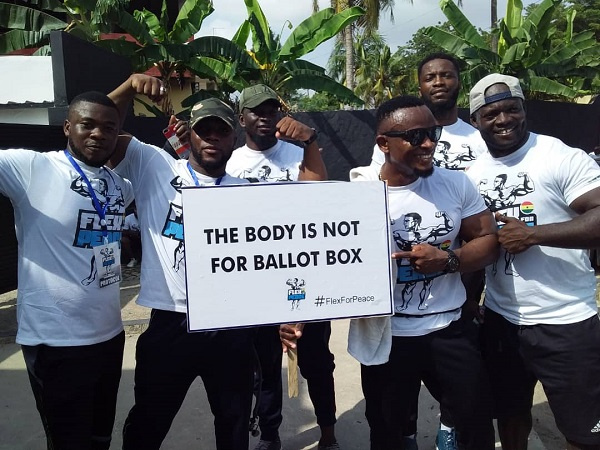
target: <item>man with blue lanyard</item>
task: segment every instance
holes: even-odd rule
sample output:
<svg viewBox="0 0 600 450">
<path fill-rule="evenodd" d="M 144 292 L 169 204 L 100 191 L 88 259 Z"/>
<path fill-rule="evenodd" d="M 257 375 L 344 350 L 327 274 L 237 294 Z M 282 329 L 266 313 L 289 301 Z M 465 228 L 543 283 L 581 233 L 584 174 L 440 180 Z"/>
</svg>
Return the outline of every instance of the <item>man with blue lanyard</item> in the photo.
<svg viewBox="0 0 600 450">
<path fill-rule="evenodd" d="M 247 450 L 249 443 L 248 429 L 253 389 L 253 329 L 245 329 L 192 333 L 187 333 L 185 274 L 181 193 L 181 186 L 192 186 L 240 184 L 248 181 L 225 174 L 225 167 L 233 150 L 235 118 L 232 108 L 219 100 L 212 98 L 199 102 L 192 108 L 189 138 L 191 149 L 189 160 L 175 160 L 159 148 L 144 144 L 131 137 L 122 137 L 114 159 L 117 171 L 131 180 L 137 195 L 136 202 L 142 235 L 144 257 L 141 272 L 141 289 L 137 302 L 153 309 L 149 329 L 139 337 L 136 354 L 135 403 L 124 425 L 124 449 L 158 449 L 166 435 L 191 383 L 198 375 L 202 378 L 215 420 L 216 449 Z M 123 110 L 136 93 L 160 94 L 162 86 L 157 78 L 134 74 L 110 95 Z M 291 125 L 288 138 L 297 138 Z M 296 122 L 290 118 L 289 126 Z"/>
<path fill-rule="evenodd" d="M 66 150 L 43 153 L 22 149 L 0 151 L 0 193 L 9 197 L 14 208 L 16 232 L 19 246 L 18 273 L 18 331 L 16 341 L 21 344 L 31 385 L 45 430 L 48 448 L 65 450 L 108 449 L 110 445 L 123 357 L 124 335 L 120 311 L 120 265 L 119 244 L 125 208 L 134 199 L 131 184 L 104 166 L 114 151 L 117 142 L 120 119 L 117 107 L 107 96 L 98 92 L 88 92 L 75 97 L 71 103 L 63 128 L 68 141 Z"/>
<path fill-rule="evenodd" d="M 189 137 L 191 149 L 189 159 L 175 159 L 162 149 L 141 142 L 131 136 L 122 136 L 111 161 L 116 171 L 130 180 L 138 197 L 136 201 L 144 255 L 141 271 L 141 289 L 136 303 L 153 309 L 149 327 L 138 339 L 136 354 L 135 387 L 135 403 L 124 424 L 123 449 L 158 449 L 166 436 L 191 384 L 199 375 L 202 379 L 215 420 L 216 449 L 247 449 L 249 440 L 248 425 L 252 401 L 253 369 L 251 330 L 247 329 L 191 333 L 187 332 L 185 272 L 181 188 L 187 186 L 206 186 L 240 184 L 246 181 L 225 174 L 225 165 L 233 150 L 235 121 L 233 110 L 219 99 L 211 98 L 197 103 L 192 109 Z M 160 80 L 144 75 L 133 75 L 110 95 L 123 111 L 137 92 L 159 95 L 163 92 Z"/>
</svg>

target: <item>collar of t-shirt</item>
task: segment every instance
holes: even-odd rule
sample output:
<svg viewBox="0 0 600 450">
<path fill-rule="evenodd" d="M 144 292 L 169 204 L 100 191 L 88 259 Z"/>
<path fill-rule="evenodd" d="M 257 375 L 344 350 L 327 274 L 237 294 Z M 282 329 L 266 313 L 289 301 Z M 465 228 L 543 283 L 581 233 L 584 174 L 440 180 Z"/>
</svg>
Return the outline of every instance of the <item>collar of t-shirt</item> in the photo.
<svg viewBox="0 0 600 450">
<path fill-rule="evenodd" d="M 197 178 L 198 182 L 200 186 L 209 186 L 216 185 L 218 180 L 219 182 L 220 185 L 222 181 L 226 175 L 224 174 L 223 176 L 219 177 L 211 177 L 207 175 L 205 175 L 194 170 L 195 171 L 193 171 Z"/>
<path fill-rule="evenodd" d="M 257 150 L 251 149 L 248 145 L 244 145 L 249 151 L 266 156 L 268 156 L 277 151 L 284 141 L 282 141 L 278 139 L 275 145 L 271 147 L 264 150 Z"/>
<path fill-rule="evenodd" d="M 496 161 L 501 162 L 506 165 L 507 164 L 514 164 L 525 156 L 525 155 L 533 145 L 534 140 L 536 135 L 530 132 L 527 141 L 519 149 L 508 155 L 500 157 L 494 157 L 490 154 L 491 158 Z"/>
</svg>

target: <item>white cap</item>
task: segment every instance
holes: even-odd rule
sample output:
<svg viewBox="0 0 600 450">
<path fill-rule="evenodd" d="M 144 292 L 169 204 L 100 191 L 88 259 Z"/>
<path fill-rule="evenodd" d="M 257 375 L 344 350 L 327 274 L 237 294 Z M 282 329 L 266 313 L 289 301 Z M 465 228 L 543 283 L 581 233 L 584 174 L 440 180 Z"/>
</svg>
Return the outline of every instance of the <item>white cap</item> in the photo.
<svg viewBox="0 0 600 450">
<path fill-rule="evenodd" d="M 474 86 L 471 90 L 469 95 L 470 103 L 470 114 L 472 114 L 485 105 L 509 98 L 519 98 L 523 100 L 525 99 L 522 89 L 519 82 L 519 79 L 508 75 L 493 73 L 483 78 L 478 82 Z M 485 91 L 493 85 L 498 83 L 505 84 L 509 89 L 509 91 L 503 92 L 490 96 L 485 97 Z"/>
</svg>

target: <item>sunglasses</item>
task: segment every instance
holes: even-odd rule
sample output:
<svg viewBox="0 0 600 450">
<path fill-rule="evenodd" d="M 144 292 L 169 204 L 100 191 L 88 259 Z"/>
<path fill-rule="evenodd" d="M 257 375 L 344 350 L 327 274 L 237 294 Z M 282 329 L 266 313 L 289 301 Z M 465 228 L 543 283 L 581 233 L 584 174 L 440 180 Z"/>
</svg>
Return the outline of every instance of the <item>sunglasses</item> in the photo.
<svg viewBox="0 0 600 450">
<path fill-rule="evenodd" d="M 427 136 L 434 144 L 438 142 L 441 136 L 442 130 L 442 126 L 436 126 L 428 128 L 419 128 L 403 131 L 388 131 L 381 134 L 388 137 L 398 137 L 403 139 L 409 143 L 413 146 L 418 146 L 422 144 Z"/>
</svg>

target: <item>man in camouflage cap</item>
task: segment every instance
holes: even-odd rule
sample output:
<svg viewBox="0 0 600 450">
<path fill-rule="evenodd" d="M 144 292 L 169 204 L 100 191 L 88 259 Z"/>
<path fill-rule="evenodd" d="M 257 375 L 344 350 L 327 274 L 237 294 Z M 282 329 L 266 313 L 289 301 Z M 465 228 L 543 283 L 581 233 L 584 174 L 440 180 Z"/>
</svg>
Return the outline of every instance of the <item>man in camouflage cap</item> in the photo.
<svg viewBox="0 0 600 450">
<path fill-rule="evenodd" d="M 120 153 L 115 170 L 130 179 L 134 188 L 142 232 L 143 255 L 140 292 L 136 303 L 153 309 L 151 322 L 136 344 L 135 403 L 124 424 L 123 449 L 159 449 L 193 381 L 200 375 L 207 392 L 207 397 L 214 415 L 216 449 L 221 450 L 247 450 L 249 443 L 248 427 L 252 400 L 253 370 L 252 329 L 244 329 L 188 333 L 186 315 L 186 293 L 181 188 L 187 186 L 204 186 L 238 184 L 247 182 L 225 173 L 225 166 L 233 150 L 235 139 L 235 118 L 233 110 L 219 99 L 211 98 L 200 101 L 192 109 L 189 132 L 181 121 L 174 128 L 181 139 L 189 138 L 191 148 L 189 159 L 174 159 L 161 149 L 141 142 L 131 136 L 121 138 L 118 149 Z M 134 75 L 109 96 L 123 110 L 136 93 L 160 92 L 160 80 L 144 75 Z"/>
</svg>

